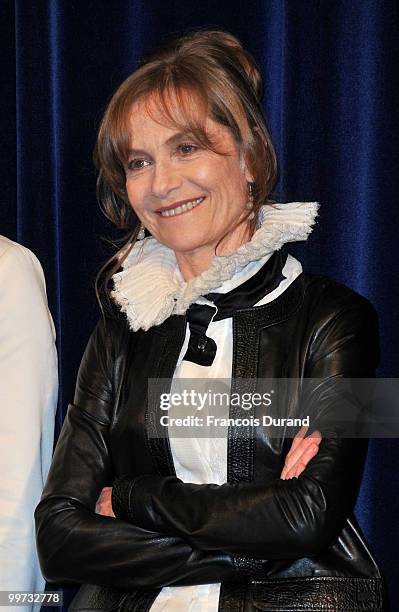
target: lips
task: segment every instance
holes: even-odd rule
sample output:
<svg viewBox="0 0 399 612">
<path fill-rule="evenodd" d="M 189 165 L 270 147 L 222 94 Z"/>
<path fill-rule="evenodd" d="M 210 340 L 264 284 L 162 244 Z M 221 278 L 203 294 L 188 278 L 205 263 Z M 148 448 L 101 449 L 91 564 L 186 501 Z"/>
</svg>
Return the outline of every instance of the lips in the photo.
<svg viewBox="0 0 399 612">
<path fill-rule="evenodd" d="M 172 216 L 179 215 L 190 210 L 191 210 L 203 202 L 206 196 L 200 196 L 202 197 L 188 199 L 181 201 L 175 203 L 169 206 L 163 207 L 154 211 L 158 214 L 163 217 L 167 217 Z"/>
</svg>

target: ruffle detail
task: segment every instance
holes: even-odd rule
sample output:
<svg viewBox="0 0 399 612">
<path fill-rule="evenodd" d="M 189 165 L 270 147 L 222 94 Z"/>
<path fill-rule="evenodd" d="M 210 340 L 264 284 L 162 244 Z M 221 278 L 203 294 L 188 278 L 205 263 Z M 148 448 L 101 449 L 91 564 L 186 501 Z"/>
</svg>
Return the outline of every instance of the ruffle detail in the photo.
<svg viewBox="0 0 399 612">
<path fill-rule="evenodd" d="M 177 263 L 174 251 L 150 237 L 136 243 L 124 263 L 123 270 L 113 276 L 114 289 L 111 293 L 112 298 L 126 315 L 131 329 L 135 331 L 140 329 L 147 330 L 152 326 L 159 325 L 173 314 L 181 315 L 185 313 L 190 305 L 200 297 L 220 287 L 223 282 L 232 278 L 246 265 L 278 250 L 286 243 L 306 240 L 313 228 L 318 212 L 319 204 L 315 202 L 289 202 L 262 206 L 258 215 L 257 228 L 250 241 L 240 246 L 237 251 L 229 255 L 213 257 L 210 267 L 198 276 L 186 281 L 180 280 L 176 274 Z"/>
</svg>

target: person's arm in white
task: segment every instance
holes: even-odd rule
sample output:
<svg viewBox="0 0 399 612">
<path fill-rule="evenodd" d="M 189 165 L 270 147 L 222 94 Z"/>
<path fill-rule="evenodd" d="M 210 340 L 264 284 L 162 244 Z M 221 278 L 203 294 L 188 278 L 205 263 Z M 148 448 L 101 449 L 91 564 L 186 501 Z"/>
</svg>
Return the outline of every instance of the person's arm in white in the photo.
<svg viewBox="0 0 399 612">
<path fill-rule="evenodd" d="M 34 524 L 34 509 L 39 501 L 52 457 L 55 417 L 58 387 L 57 360 L 54 325 L 48 308 L 44 276 L 40 263 L 30 250 L 0 236 L 0 473 L 0 590 L 44 591 L 45 581 L 41 574 L 36 552 Z M 39 607 L 9 607 L 14 612 L 20 609 L 25 612 Z"/>
</svg>

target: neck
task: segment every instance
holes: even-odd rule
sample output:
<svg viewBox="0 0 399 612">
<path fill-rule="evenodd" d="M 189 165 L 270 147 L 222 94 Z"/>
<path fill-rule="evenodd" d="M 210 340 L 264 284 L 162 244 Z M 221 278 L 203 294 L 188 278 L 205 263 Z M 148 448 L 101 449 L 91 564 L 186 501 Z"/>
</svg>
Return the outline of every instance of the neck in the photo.
<svg viewBox="0 0 399 612">
<path fill-rule="evenodd" d="M 245 224 L 238 227 L 235 232 L 226 236 L 222 242 L 210 244 L 188 252 L 181 252 L 175 251 L 176 259 L 181 273 L 185 281 L 187 281 L 201 274 L 211 266 L 212 260 L 215 255 L 222 256 L 226 256 L 233 253 L 243 244 L 249 241 L 253 235 L 253 230 L 249 224 Z"/>
</svg>

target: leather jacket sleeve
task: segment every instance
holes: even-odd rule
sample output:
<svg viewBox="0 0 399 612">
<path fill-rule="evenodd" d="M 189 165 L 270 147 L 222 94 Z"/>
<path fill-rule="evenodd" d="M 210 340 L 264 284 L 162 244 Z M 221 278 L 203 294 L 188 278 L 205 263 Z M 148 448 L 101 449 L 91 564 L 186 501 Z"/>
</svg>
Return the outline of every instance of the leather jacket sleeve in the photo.
<svg viewBox="0 0 399 612">
<path fill-rule="evenodd" d="M 57 445 L 41 501 L 35 511 L 37 546 L 43 576 L 50 582 L 76 582 L 130 589 L 138 587 L 156 587 L 214 583 L 243 578 L 242 567 L 246 567 L 251 573 L 261 566 L 258 562 L 243 565 L 239 557 L 218 551 L 206 552 L 193 549 L 189 543 L 178 536 L 167 536 L 155 530 L 148 530 L 116 518 L 102 516 L 95 513 L 95 504 L 103 487 L 112 485 L 113 476 L 109 448 L 109 425 L 113 401 L 112 378 L 113 358 L 105 340 L 104 325 L 100 320 L 89 341 L 79 371 L 74 402 L 69 408 Z"/>
<path fill-rule="evenodd" d="M 159 530 L 171 536 L 183 537 L 194 547 L 205 551 L 220 550 L 270 559 L 295 558 L 318 555 L 337 538 L 355 503 L 367 449 L 367 440 L 337 437 L 323 438 L 318 452 L 298 479 L 278 480 L 268 485 L 256 482 L 217 485 L 213 484 L 197 485 L 183 482 L 176 477 L 142 476 L 133 479 L 121 478 L 114 485 L 114 496 L 118 498 L 117 513 L 145 528 Z M 322 379 L 307 400 L 311 405 L 308 410 L 327 415 L 339 410 L 340 399 L 335 396 L 334 383 L 337 377 L 370 378 L 374 376 L 379 357 L 377 316 L 374 309 L 367 300 L 351 291 L 336 310 L 325 303 L 317 316 L 312 312 L 310 341 L 304 377 Z"/>
</svg>

